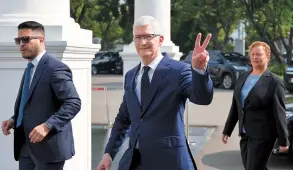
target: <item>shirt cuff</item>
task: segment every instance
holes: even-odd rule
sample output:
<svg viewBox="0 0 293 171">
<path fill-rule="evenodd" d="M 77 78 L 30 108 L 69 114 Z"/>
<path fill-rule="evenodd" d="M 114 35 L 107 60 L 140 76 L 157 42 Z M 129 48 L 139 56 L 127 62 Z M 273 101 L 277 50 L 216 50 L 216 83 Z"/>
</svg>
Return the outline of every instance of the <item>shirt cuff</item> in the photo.
<svg viewBox="0 0 293 171">
<path fill-rule="evenodd" d="M 50 130 L 54 129 L 53 128 L 53 126 L 50 122 L 46 121 L 45 124 L 48 128 Z"/>
<path fill-rule="evenodd" d="M 204 75 L 206 71 L 206 68 L 203 70 L 198 69 L 194 68 L 192 69 L 202 75 Z"/>
</svg>

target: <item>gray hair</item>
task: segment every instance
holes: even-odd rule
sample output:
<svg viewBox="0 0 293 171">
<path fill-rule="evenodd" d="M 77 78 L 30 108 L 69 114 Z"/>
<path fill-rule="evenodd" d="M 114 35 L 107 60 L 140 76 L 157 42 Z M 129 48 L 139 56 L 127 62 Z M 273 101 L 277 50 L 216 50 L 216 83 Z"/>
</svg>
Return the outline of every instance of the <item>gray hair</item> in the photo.
<svg viewBox="0 0 293 171">
<path fill-rule="evenodd" d="M 140 17 L 134 22 L 133 27 L 133 36 L 134 34 L 134 29 L 136 26 L 140 26 L 149 25 L 151 26 L 154 32 L 154 34 L 163 35 L 161 26 L 157 19 L 153 18 L 155 17 L 149 16 L 142 16 Z"/>
</svg>

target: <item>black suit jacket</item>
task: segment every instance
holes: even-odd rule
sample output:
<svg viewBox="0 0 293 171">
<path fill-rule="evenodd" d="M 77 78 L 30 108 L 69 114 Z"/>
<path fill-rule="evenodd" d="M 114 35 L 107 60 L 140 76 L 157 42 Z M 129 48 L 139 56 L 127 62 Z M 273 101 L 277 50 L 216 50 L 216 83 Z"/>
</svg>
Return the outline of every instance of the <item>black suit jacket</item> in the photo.
<svg viewBox="0 0 293 171">
<path fill-rule="evenodd" d="M 21 127 L 17 128 L 14 127 L 14 154 L 15 160 L 19 160 L 20 151 L 24 142 L 27 143 L 30 150 L 38 160 L 44 163 L 63 161 L 71 158 L 75 153 L 71 121 L 80 110 L 81 102 L 72 80 L 72 73 L 68 66 L 47 53 L 45 53 L 38 64 L 28 92 L 28 98 L 24 107 L 23 123 Z M 53 128 L 47 136 L 39 143 L 31 143 L 29 140 L 29 133 L 37 126 L 47 121 Z M 12 118 L 16 121 L 17 120 L 21 96 L 23 84 L 23 80 L 22 79 L 15 105 L 15 113 Z"/>
<path fill-rule="evenodd" d="M 241 90 L 244 84 L 246 79 L 251 72 L 251 71 L 246 72 L 241 75 L 237 81 L 235 86 L 232 103 L 229 114 L 223 132 L 224 135 L 230 136 L 238 120 L 239 120 L 239 135 L 241 135 L 243 126 L 244 124 L 245 130 L 247 135 L 253 138 L 262 139 L 278 138 L 279 145 L 284 146 L 289 145 L 288 138 L 285 104 L 285 89 L 282 81 L 279 77 L 272 73 L 267 69 L 262 75 L 258 81 L 253 88 L 252 88 L 244 102 L 244 106 L 242 109 L 241 100 Z"/>
</svg>

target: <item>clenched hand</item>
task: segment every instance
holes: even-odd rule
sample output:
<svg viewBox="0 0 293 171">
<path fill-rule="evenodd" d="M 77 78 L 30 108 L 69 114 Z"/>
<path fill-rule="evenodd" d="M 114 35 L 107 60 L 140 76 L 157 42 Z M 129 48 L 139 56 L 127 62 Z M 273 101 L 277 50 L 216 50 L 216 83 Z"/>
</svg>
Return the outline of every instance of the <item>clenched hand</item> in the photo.
<svg viewBox="0 0 293 171">
<path fill-rule="evenodd" d="M 51 131 L 49 129 L 45 124 L 44 122 L 43 124 L 41 124 L 37 126 L 33 129 L 29 135 L 30 141 L 33 143 L 37 143 L 42 141 L 46 135 Z"/>
<path fill-rule="evenodd" d="M 112 159 L 110 155 L 111 154 L 105 153 L 100 163 L 97 167 L 97 170 L 109 170 L 111 167 L 112 163 Z"/>
</svg>

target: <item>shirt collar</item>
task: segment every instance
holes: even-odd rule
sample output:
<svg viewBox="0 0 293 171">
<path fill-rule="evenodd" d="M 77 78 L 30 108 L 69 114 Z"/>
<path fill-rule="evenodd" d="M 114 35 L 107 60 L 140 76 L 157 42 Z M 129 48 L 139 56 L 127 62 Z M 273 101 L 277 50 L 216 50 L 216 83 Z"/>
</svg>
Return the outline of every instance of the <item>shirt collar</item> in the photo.
<svg viewBox="0 0 293 171">
<path fill-rule="evenodd" d="M 43 50 L 40 54 L 31 61 L 35 68 L 36 65 L 37 66 L 42 57 L 46 52 L 46 50 Z"/>
<path fill-rule="evenodd" d="M 160 55 L 158 56 L 148 65 L 147 66 L 148 66 L 151 68 L 149 69 L 155 70 L 158 65 L 163 58 L 163 56 L 160 52 Z M 146 65 L 143 64 L 143 62 L 141 62 L 140 72 L 143 73 L 143 67 L 146 66 Z"/>
</svg>

